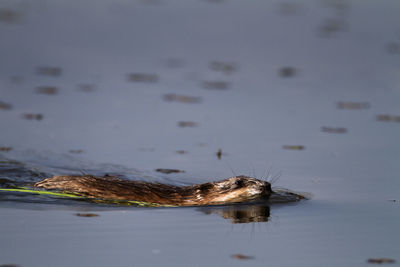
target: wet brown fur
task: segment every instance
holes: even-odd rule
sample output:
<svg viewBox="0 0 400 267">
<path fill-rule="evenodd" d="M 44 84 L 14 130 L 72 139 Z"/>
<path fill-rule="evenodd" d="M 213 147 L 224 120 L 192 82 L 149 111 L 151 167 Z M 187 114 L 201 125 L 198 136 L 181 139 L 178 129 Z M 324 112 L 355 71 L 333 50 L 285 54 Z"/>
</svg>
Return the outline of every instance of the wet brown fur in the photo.
<svg viewBox="0 0 400 267">
<path fill-rule="evenodd" d="M 119 200 L 131 200 L 145 202 L 156 203 L 165 205 L 184 206 L 209 205 L 225 204 L 243 202 L 259 199 L 268 199 L 271 194 L 271 187 L 268 182 L 245 176 L 236 176 L 217 182 L 211 182 L 188 186 L 177 186 L 165 184 L 125 180 L 115 177 L 109 176 L 99 177 L 90 175 L 72 176 L 56 176 L 42 180 L 34 185 L 36 187 L 50 189 L 56 189 L 69 192 L 77 193 L 88 197 L 95 198 Z"/>
</svg>

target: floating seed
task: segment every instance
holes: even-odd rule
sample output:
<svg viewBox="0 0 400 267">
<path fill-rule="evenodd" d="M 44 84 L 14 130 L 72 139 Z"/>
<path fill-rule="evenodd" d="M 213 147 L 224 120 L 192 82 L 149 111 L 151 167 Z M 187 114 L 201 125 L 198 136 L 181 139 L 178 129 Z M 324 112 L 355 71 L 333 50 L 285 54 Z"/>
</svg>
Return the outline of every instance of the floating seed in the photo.
<svg viewBox="0 0 400 267">
<path fill-rule="evenodd" d="M 323 132 L 332 133 L 336 133 L 341 134 L 346 133 L 348 132 L 347 128 L 341 127 L 329 127 L 323 126 L 325 127 L 321 127 L 321 131 Z"/>
<path fill-rule="evenodd" d="M 220 160 L 222 156 L 222 150 L 223 149 L 219 148 L 216 154 L 218 159 Z"/>
<path fill-rule="evenodd" d="M 184 173 L 185 171 L 177 169 L 171 169 L 160 168 L 156 169 L 156 172 L 160 172 L 165 174 L 176 173 Z"/>
<path fill-rule="evenodd" d="M 159 79 L 158 75 L 154 74 L 138 73 L 131 73 L 127 75 L 127 77 L 128 81 L 133 82 L 151 83 L 157 82 Z"/>
<path fill-rule="evenodd" d="M 165 63 L 168 68 L 179 68 L 184 66 L 184 61 L 176 58 L 171 58 L 167 59 Z"/>
<path fill-rule="evenodd" d="M 326 19 L 323 23 L 319 28 L 318 31 L 319 31 L 319 35 L 323 37 L 329 37 L 339 32 L 341 32 L 346 31 L 348 27 L 347 22 L 341 19 L 329 18 L 331 19 Z"/>
<path fill-rule="evenodd" d="M 377 115 L 376 118 L 378 121 L 391 122 L 400 122 L 400 116 L 385 114 L 380 114 L 382 115 Z"/>
<path fill-rule="evenodd" d="M 214 61 L 209 64 L 209 68 L 214 71 L 219 72 L 223 72 L 223 73 L 228 75 L 236 71 L 237 70 L 237 66 L 235 63 L 231 62 L 226 62 Z"/>
<path fill-rule="evenodd" d="M 366 102 L 337 102 L 336 105 L 338 109 L 369 109 L 370 107 L 370 103 Z"/>
<path fill-rule="evenodd" d="M 181 127 L 196 127 L 199 125 L 195 122 L 189 121 L 180 121 L 179 123 L 178 121 L 178 126 Z"/>
<path fill-rule="evenodd" d="M 229 82 L 223 81 L 203 81 L 202 83 L 202 87 L 206 89 L 217 90 L 224 90 L 229 89 L 231 88 L 231 84 Z"/>
<path fill-rule="evenodd" d="M 304 150 L 305 148 L 304 146 L 300 145 L 283 145 L 282 147 L 283 149 L 294 150 Z"/>
<path fill-rule="evenodd" d="M 386 51 L 391 54 L 400 54 L 400 43 L 396 43 L 392 42 L 393 43 L 388 43 L 386 46 Z"/>
<path fill-rule="evenodd" d="M 100 215 L 93 213 L 77 213 L 74 215 L 81 217 L 97 217 Z"/>
<path fill-rule="evenodd" d="M 389 258 L 369 258 L 367 262 L 369 263 L 380 264 L 394 263 L 397 262 L 393 259 Z"/>
<path fill-rule="evenodd" d="M 254 257 L 253 256 L 249 256 L 241 254 L 234 254 L 230 256 L 233 258 L 239 260 L 247 260 L 254 259 Z"/>
<path fill-rule="evenodd" d="M 166 101 L 174 102 L 187 103 L 199 103 L 203 100 L 202 99 L 201 97 L 197 97 L 182 95 L 171 94 L 167 94 L 163 96 L 163 99 Z"/>
<path fill-rule="evenodd" d="M 58 93 L 58 88 L 54 86 L 41 86 L 36 88 L 36 92 L 40 94 L 54 95 Z"/>
<path fill-rule="evenodd" d="M 282 77 L 287 78 L 295 76 L 296 72 L 296 69 L 293 67 L 284 67 L 279 70 L 279 75 Z"/>
<path fill-rule="evenodd" d="M 0 8 L 0 22 L 9 23 L 13 23 L 18 22 L 21 16 L 21 14 L 13 10 L 5 8 Z"/>
<path fill-rule="evenodd" d="M 4 102 L 0 101 L 0 109 L 3 110 L 10 110 L 12 109 L 12 105 Z"/>
<path fill-rule="evenodd" d="M 37 67 L 37 74 L 40 75 L 47 76 L 51 76 L 56 77 L 61 76 L 62 72 L 62 69 L 59 67 L 54 67 L 45 66 L 41 67 Z"/>
<path fill-rule="evenodd" d="M 288 2 L 283 2 L 279 4 L 279 10 L 282 15 L 295 15 L 299 12 L 301 8 L 301 4 L 300 3 Z"/>
<path fill-rule="evenodd" d="M 43 115 L 41 114 L 26 113 L 22 115 L 23 118 L 29 120 L 41 120 L 43 119 Z"/>
<path fill-rule="evenodd" d="M 96 86 L 92 84 L 79 84 L 77 87 L 79 88 L 77 89 L 83 92 L 88 92 L 86 93 L 92 92 L 96 90 Z"/>
<path fill-rule="evenodd" d="M 84 152 L 84 150 L 80 149 L 76 149 L 78 150 L 69 150 L 69 153 L 78 154 L 80 154 Z"/>
</svg>

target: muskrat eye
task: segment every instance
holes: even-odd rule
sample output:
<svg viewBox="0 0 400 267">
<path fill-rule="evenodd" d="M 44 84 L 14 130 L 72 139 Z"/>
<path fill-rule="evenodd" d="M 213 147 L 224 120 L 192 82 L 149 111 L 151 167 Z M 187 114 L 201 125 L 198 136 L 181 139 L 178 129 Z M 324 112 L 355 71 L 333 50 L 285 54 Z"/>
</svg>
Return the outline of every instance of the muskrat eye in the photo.
<svg viewBox="0 0 400 267">
<path fill-rule="evenodd" d="M 242 187 L 243 185 L 243 181 L 239 180 L 236 180 L 235 183 L 238 187 Z"/>
</svg>

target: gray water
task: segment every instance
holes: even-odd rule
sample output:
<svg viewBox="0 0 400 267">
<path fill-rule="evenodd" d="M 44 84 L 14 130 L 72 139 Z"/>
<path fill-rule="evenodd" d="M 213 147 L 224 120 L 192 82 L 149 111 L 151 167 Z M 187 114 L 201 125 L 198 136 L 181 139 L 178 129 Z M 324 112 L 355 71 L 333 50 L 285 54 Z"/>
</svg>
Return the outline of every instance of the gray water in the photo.
<svg viewBox="0 0 400 267">
<path fill-rule="evenodd" d="M 369 258 L 390 258 L 400 262 L 400 178 L 400 5 L 398 1 L 347 1 L 343 0 L 289 1 L 192 0 L 180 1 L 151 0 L 133 1 L 4 1 L 0 2 L 0 148 L 0 178 L 17 185 L 31 183 L 48 176 L 65 173 L 119 174 L 128 179 L 190 184 L 221 179 L 238 174 L 270 178 L 282 172 L 282 177 L 272 186 L 287 188 L 312 197 L 308 200 L 259 208 L 265 216 L 251 222 L 233 220 L 244 211 L 248 211 L 253 207 L 179 208 L 146 208 L 99 204 L 19 193 L 0 193 L 0 264 L 12 263 L 21 266 L 338 266 L 367 266 Z M 181 169 L 184 173 L 166 174 L 154 172 L 158 168 Z M 82 212 L 97 213 L 98 217 L 77 217 Z M 235 253 L 253 257 L 242 260 L 234 258 Z M 216 155 L 220 148 L 222 152 L 221 160 Z"/>
</svg>

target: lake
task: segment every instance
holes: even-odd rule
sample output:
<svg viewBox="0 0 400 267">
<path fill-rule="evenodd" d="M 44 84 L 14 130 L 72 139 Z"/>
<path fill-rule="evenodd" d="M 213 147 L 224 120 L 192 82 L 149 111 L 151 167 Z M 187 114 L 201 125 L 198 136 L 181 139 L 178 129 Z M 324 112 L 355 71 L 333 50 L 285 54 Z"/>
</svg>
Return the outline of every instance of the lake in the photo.
<svg viewBox="0 0 400 267">
<path fill-rule="evenodd" d="M 375 266 L 369 260 L 388 259 L 400 264 L 400 141 L 400 3 L 394 0 L 382 1 L 319 0 L 313 1 L 167 0 L 36 1 L 0 1 L 0 187 L 28 185 L 53 175 L 72 174 L 118 175 L 127 179 L 186 185 L 218 180 L 241 174 L 275 181 L 272 188 L 284 188 L 305 194 L 309 199 L 291 203 L 205 207 L 155 208 L 117 205 L 17 192 L 0 191 L 0 265 L 31 266 Z M 184 172 L 166 174 L 155 171 L 160 168 L 177 169 Z"/>
</svg>

